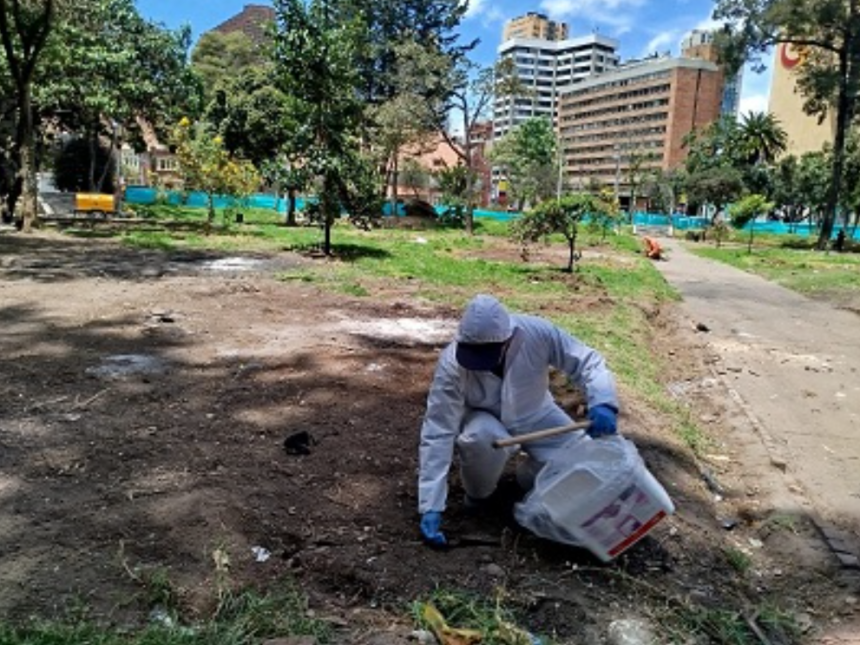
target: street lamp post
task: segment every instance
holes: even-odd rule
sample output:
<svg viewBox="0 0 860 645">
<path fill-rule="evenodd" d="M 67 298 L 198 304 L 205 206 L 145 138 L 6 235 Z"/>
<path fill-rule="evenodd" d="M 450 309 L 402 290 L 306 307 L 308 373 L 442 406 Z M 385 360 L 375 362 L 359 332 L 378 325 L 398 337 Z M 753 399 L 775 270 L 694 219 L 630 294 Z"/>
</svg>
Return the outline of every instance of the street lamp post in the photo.
<svg viewBox="0 0 860 645">
<path fill-rule="evenodd" d="M 561 137 L 559 137 L 558 146 L 559 155 L 558 156 L 558 162 L 557 193 L 557 200 L 560 200 L 562 195 L 563 179 L 565 157 L 564 156 L 563 143 Z"/>
<path fill-rule="evenodd" d="M 620 151 L 620 147 L 617 143 L 613 147 L 614 152 L 615 166 L 614 193 L 616 201 L 620 199 L 619 195 L 620 173 L 620 162 L 621 156 Z"/>
</svg>

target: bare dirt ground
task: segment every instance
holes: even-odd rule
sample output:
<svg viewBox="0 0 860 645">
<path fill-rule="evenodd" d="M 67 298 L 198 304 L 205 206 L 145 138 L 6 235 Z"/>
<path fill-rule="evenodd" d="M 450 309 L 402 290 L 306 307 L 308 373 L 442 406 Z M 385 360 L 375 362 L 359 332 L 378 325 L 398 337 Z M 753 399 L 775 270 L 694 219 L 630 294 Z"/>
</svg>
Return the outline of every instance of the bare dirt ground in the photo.
<svg viewBox="0 0 860 645">
<path fill-rule="evenodd" d="M 775 467 L 713 369 L 698 336 L 674 307 L 650 312 L 655 352 L 669 358 L 663 381 L 714 440 L 707 456 L 697 461 L 650 407 L 625 392 L 621 424 L 678 506 L 677 513 L 619 559 L 606 566 L 584 551 L 544 542 L 517 528 L 503 497 L 491 512 L 470 516 L 455 502 L 445 518 L 450 535 L 478 537 L 440 554 L 418 542 L 415 488 L 418 430 L 437 352 L 449 340 L 459 312 L 418 299 L 394 283 L 363 299 L 334 294 L 301 282 L 277 280 L 277 273 L 314 261 L 290 253 L 239 258 L 199 253 L 170 254 L 131 250 L 106 241 L 81 241 L 48 233 L 0 236 L 0 618 L 56 617 L 78 602 L 99 619 L 132 626 L 149 619 L 146 577 L 164 571 L 176 591 L 186 619 L 205 618 L 213 610 L 218 582 L 265 588 L 288 576 L 297 579 L 315 612 L 344 629 L 338 642 L 356 642 L 384 634 L 397 641 L 409 633 L 408 603 L 440 586 L 491 595 L 503 587 L 529 629 L 568 643 L 606 643 L 607 625 L 620 618 L 653 618 L 726 609 L 750 612 L 773 601 L 793 612 L 808 641 L 846 643 L 858 596 L 857 578 L 834 558 L 803 509 L 788 509 L 781 503 L 782 483 L 771 474 Z M 285 451 L 284 439 L 304 430 L 311 438 L 307 455 Z M 771 643 L 793 642 L 783 631 L 758 623 Z M 517 249 L 494 248 L 492 255 L 517 261 Z M 573 297 L 558 307 L 584 306 Z M 451 499 L 460 499 L 455 477 Z"/>
</svg>

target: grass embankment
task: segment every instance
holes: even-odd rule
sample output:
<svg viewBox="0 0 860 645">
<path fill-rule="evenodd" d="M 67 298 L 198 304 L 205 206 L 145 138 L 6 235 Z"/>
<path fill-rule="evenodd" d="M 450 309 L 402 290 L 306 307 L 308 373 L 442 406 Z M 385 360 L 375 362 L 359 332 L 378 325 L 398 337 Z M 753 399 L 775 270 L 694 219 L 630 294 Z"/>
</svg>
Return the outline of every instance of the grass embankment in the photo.
<svg viewBox="0 0 860 645">
<path fill-rule="evenodd" d="M 793 290 L 814 297 L 826 297 L 860 291 L 860 254 L 848 253 L 822 252 L 809 249 L 757 245 L 750 254 L 745 248 L 722 247 L 718 248 L 690 247 L 696 254 L 728 264 L 748 272 L 753 273 Z"/>
</svg>

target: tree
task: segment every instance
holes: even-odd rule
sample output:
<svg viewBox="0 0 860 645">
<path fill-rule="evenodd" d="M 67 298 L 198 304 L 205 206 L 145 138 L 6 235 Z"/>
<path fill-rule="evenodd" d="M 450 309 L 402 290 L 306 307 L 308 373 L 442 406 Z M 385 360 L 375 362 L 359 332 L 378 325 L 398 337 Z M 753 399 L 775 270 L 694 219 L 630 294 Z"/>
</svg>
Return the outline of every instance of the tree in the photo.
<svg viewBox="0 0 860 645">
<path fill-rule="evenodd" d="M 812 152 L 808 152 L 801 155 L 798 166 L 796 179 L 799 193 L 807 210 L 812 223 L 820 225 L 829 203 L 829 190 L 833 159 L 827 150 Z"/>
<path fill-rule="evenodd" d="M 798 87 L 806 99 L 803 110 L 824 120 L 829 111 L 835 115 L 833 157 L 827 201 L 817 244 L 819 250 L 826 250 L 833 229 L 841 197 L 847 133 L 857 107 L 860 85 L 860 3 L 851 0 L 718 0 L 713 17 L 726 23 L 718 38 L 720 54 L 729 74 L 734 73 L 747 59 L 762 70 L 761 56 L 775 46 L 791 45 L 800 51 L 802 60 L 796 68 Z"/>
<path fill-rule="evenodd" d="M 251 162 L 235 159 L 224 147 L 222 138 L 210 132 L 204 123 L 193 124 L 189 119 L 185 118 L 175 128 L 172 137 L 184 182 L 185 188 L 206 193 L 208 204 L 207 229 L 211 228 L 215 218 L 214 198 L 218 195 L 229 195 L 242 198 L 253 192 L 259 184 L 259 177 Z"/>
<path fill-rule="evenodd" d="M 734 168 L 726 166 L 708 168 L 692 173 L 687 177 L 686 186 L 689 201 L 696 204 L 713 204 L 718 214 L 724 205 L 739 197 L 744 189 L 743 180 L 740 172 Z"/>
<path fill-rule="evenodd" d="M 438 56 L 446 61 L 445 68 L 449 69 L 464 58 L 466 53 L 476 45 L 477 41 L 462 45 L 458 44 L 459 36 L 457 29 L 468 8 L 467 3 L 448 0 L 327 0 L 329 15 L 334 24 L 360 23 L 365 26 L 355 37 L 355 69 L 358 76 L 356 90 L 366 104 L 379 104 L 391 99 L 401 93 L 400 69 L 403 59 L 397 49 L 409 43 L 431 56 Z M 423 97 L 430 105 L 443 99 L 448 89 L 440 82 L 424 82 Z"/>
<path fill-rule="evenodd" d="M 792 154 L 781 158 L 775 166 L 773 180 L 773 189 L 770 196 L 780 208 L 785 221 L 791 223 L 796 221 L 803 209 L 804 197 L 799 185 L 799 159 Z"/>
<path fill-rule="evenodd" d="M 656 168 L 643 178 L 643 190 L 649 199 L 651 207 L 670 216 L 674 214 L 685 187 L 687 179 L 683 169 L 677 169 L 665 171 L 660 168 Z"/>
<path fill-rule="evenodd" d="M 424 98 L 431 93 L 427 86 L 437 83 L 447 69 L 449 62 L 444 55 L 422 47 L 416 43 L 404 43 L 394 49 L 398 64 L 394 80 L 396 94 L 380 103 L 367 106 L 371 133 L 369 148 L 376 159 L 381 173 L 385 177 L 384 188 L 390 187 L 391 212 L 396 213 L 397 191 L 400 180 L 400 162 L 403 151 L 409 148 L 420 148 L 428 138 L 438 140 L 436 129 L 436 113 Z"/>
<path fill-rule="evenodd" d="M 527 245 L 555 233 L 563 234 L 567 242 L 569 254 L 565 272 L 572 272 L 577 256 L 575 247 L 579 223 L 587 216 L 602 216 L 610 212 L 612 208 L 611 204 L 600 198 L 586 193 L 577 193 L 542 202 L 513 222 L 511 226 L 511 234 L 520 244 Z"/>
<path fill-rule="evenodd" d="M 476 124 L 486 117 L 494 93 L 495 83 L 494 68 L 481 68 L 468 61 L 461 61 L 450 70 L 448 85 L 450 89 L 445 101 L 439 104 L 442 114 L 459 114 L 461 118 L 462 142 L 457 141 L 447 129 L 443 130 L 443 136 L 462 164 L 467 170 L 467 201 L 464 214 L 464 222 L 467 233 L 473 234 L 473 213 L 475 205 L 475 180 L 478 174 L 477 167 L 479 162 L 474 136 Z"/>
<path fill-rule="evenodd" d="M 774 207 L 774 202 L 768 202 L 765 196 L 758 194 L 750 194 L 731 206 L 729 209 L 729 215 L 731 224 L 735 229 L 740 229 L 749 224 L 748 253 L 751 253 L 754 231 L 754 224 L 756 219 L 760 216 L 769 213 Z"/>
<path fill-rule="evenodd" d="M 788 138 L 786 133 L 777 119 L 772 113 L 750 111 L 741 118 L 738 135 L 740 145 L 747 155 L 750 163 L 754 165 L 759 164 L 770 165 L 786 150 Z"/>
<path fill-rule="evenodd" d="M 737 168 L 742 168 L 746 164 L 745 152 L 741 144 L 738 124 L 734 116 L 727 115 L 710 124 L 704 128 L 691 130 L 684 138 L 682 144 L 687 150 L 685 165 L 686 171 L 690 174 L 695 174 L 701 171 L 722 166 L 729 166 Z"/>
<path fill-rule="evenodd" d="M 504 137 L 494 145 L 490 153 L 490 159 L 501 168 L 510 185 L 511 191 L 519 203 L 518 210 L 522 210 L 526 202 L 533 206 L 554 194 L 557 187 L 558 170 L 557 143 L 554 129 L 550 120 L 545 118 L 531 118 L 506 133 Z"/>
<path fill-rule="evenodd" d="M 133 133 L 140 119 L 165 134 L 169 132 L 168 124 L 173 124 L 184 114 L 196 114 L 199 108 L 199 85 L 186 62 L 190 39 L 189 29 L 171 31 L 142 18 L 132 0 L 82 0 L 76 4 L 81 15 L 62 14 L 47 48 L 39 74 L 36 98 L 42 118 L 51 118 L 55 128 L 62 128 L 74 133 L 90 146 L 87 191 L 101 191 L 112 168 L 117 167 L 116 150 L 120 133 Z M 107 144 L 110 154 L 103 165 L 97 164 L 97 150 Z"/>
<path fill-rule="evenodd" d="M 15 175 L 5 206 L 7 219 L 13 216 L 17 199 L 23 195 L 22 227 L 25 232 L 30 230 L 37 213 L 36 203 L 37 197 L 34 123 L 32 99 L 33 85 L 36 69 L 56 20 L 57 0 L 0 0 L 0 33 L 6 65 L 16 97 L 17 123 L 11 158 Z"/>
<path fill-rule="evenodd" d="M 331 254 L 331 229 L 343 206 L 353 220 L 363 224 L 378 216 L 381 204 L 376 189 L 374 170 L 362 155 L 359 134 L 362 123 L 363 105 L 358 91 L 360 78 L 356 63 L 361 45 L 364 26 L 359 20 L 335 21 L 330 3 L 324 0 L 276 0 L 275 70 L 280 89 L 292 99 L 290 120 L 301 125 L 291 133 L 285 144 L 286 153 L 301 156 L 307 176 L 317 178 L 321 191 L 311 210 L 318 212 L 324 231 L 324 254 Z"/>
<path fill-rule="evenodd" d="M 442 224 L 460 228 L 465 224 L 466 211 L 469 203 L 469 196 L 473 180 L 469 175 L 470 170 L 461 164 L 451 167 L 446 167 L 439 170 L 434 174 L 441 196 L 441 203 L 446 207 L 444 212 L 440 215 L 439 219 Z"/>
<path fill-rule="evenodd" d="M 249 37 L 241 31 L 224 33 L 217 31 L 208 31 L 201 36 L 191 53 L 192 68 L 199 77 L 205 90 L 206 102 L 212 100 L 218 91 L 223 89 L 225 85 L 242 78 L 267 62 L 266 53 Z"/>
</svg>

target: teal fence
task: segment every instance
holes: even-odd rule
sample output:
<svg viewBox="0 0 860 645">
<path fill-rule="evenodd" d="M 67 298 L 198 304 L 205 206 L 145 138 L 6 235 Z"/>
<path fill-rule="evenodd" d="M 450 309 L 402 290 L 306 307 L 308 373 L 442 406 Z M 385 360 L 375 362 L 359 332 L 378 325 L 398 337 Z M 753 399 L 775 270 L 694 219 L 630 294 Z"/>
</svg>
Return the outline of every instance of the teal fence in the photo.
<svg viewBox="0 0 860 645">
<path fill-rule="evenodd" d="M 633 223 L 638 226 L 671 226 L 677 230 L 701 229 L 706 227 L 711 223 L 708 217 L 690 217 L 678 214 L 671 216 L 650 213 L 638 212 L 633 215 Z M 818 236 L 818 228 L 810 224 L 788 224 L 776 221 L 758 222 L 746 225 L 745 231 L 752 225 L 755 233 L 767 233 L 779 235 Z M 268 194 L 254 194 L 242 202 L 243 206 L 262 209 L 275 210 L 280 213 L 286 213 L 287 200 Z M 205 208 L 208 204 L 207 194 L 199 192 L 182 193 L 177 191 L 168 191 L 165 197 L 168 204 Z M 151 205 L 158 201 L 159 195 L 157 189 L 143 186 L 128 186 L 125 193 L 125 201 L 130 204 Z M 474 217 L 493 219 L 499 221 L 509 221 L 521 215 L 517 212 L 474 210 Z M 238 199 L 228 196 L 217 196 L 214 201 L 215 207 L 220 208 L 238 205 Z M 860 230 L 849 227 L 846 231 L 849 237 L 860 240 Z M 296 208 L 300 210 L 305 207 L 305 200 L 299 196 L 296 200 Z M 388 216 L 391 212 L 390 204 L 386 202 L 383 206 L 383 215 Z M 403 206 L 398 204 L 397 215 L 404 215 Z M 839 227 L 834 227 L 833 238 L 837 235 Z M 436 206 L 437 212 L 442 212 L 444 208 Z"/>
<path fill-rule="evenodd" d="M 206 193 L 200 192 L 183 193 L 178 191 L 168 191 L 161 196 L 169 205 L 181 205 L 191 207 L 208 207 L 208 198 Z M 240 202 L 243 207 L 275 210 L 280 213 L 285 213 L 287 208 L 287 200 L 268 194 L 255 194 Z M 146 205 L 154 205 L 159 199 L 159 191 L 155 188 L 143 186 L 128 186 L 125 191 L 124 201 L 129 204 Z M 473 216 L 491 218 L 505 222 L 516 217 L 520 214 L 496 211 L 475 210 Z M 239 205 L 239 200 L 230 196 L 216 196 L 214 202 L 215 208 L 220 208 Z M 383 215 L 387 216 L 391 214 L 391 203 L 385 202 L 382 208 Z M 299 196 L 296 200 L 296 208 L 301 211 L 305 205 L 305 200 Z M 405 215 L 405 209 L 403 204 L 398 204 L 397 215 Z M 436 207 L 437 212 L 443 212 L 443 207 Z"/>
</svg>

